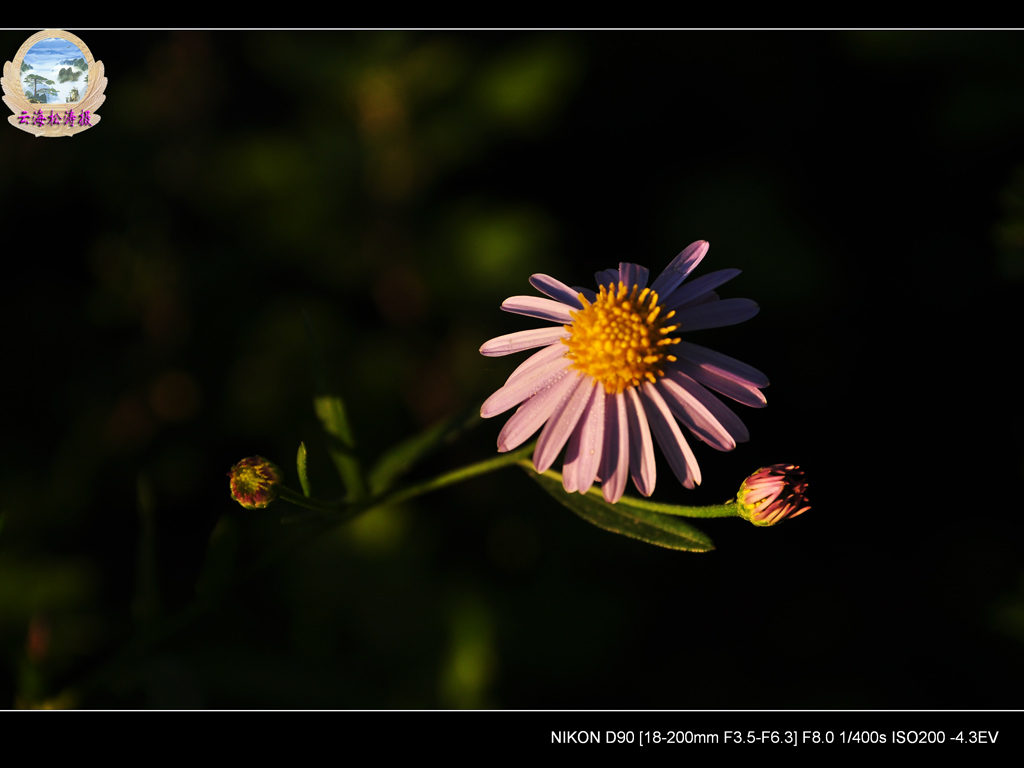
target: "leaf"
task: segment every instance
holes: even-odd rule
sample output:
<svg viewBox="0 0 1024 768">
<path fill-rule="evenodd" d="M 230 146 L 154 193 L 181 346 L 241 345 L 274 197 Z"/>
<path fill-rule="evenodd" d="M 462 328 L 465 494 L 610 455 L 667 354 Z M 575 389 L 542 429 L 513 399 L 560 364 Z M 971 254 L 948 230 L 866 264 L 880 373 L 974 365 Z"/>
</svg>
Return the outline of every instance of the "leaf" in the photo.
<svg viewBox="0 0 1024 768">
<path fill-rule="evenodd" d="M 297 472 L 304 496 L 308 498 L 311 496 L 311 491 L 307 473 L 307 452 L 304 443 L 301 441 L 298 450 L 296 463 L 297 467 Z"/>
<path fill-rule="evenodd" d="M 357 500 L 365 497 L 366 491 L 359 462 L 355 452 L 355 442 L 343 401 L 330 385 L 329 378 L 322 350 L 311 321 L 304 311 L 303 316 L 310 350 L 312 370 L 316 394 L 314 398 L 314 409 L 328 437 L 328 451 L 351 500 Z"/>
<path fill-rule="evenodd" d="M 207 554 L 197 586 L 197 592 L 207 598 L 219 598 L 225 593 L 235 568 L 241 544 L 238 524 L 234 518 L 228 515 L 221 517 L 210 536 L 207 548 Z"/>
<path fill-rule="evenodd" d="M 396 481 L 419 461 L 426 457 L 480 420 L 479 407 L 475 406 L 470 409 L 457 414 L 409 438 L 387 450 L 378 460 L 368 475 L 368 483 L 372 494 L 383 493 L 392 487 Z"/>
<path fill-rule="evenodd" d="M 686 551 L 701 552 L 713 550 L 714 546 L 710 538 L 704 533 L 674 516 L 652 511 L 635 502 L 640 501 L 624 496 L 615 504 L 610 504 L 604 500 L 599 489 L 593 487 L 587 494 L 567 493 L 563 488 L 561 475 L 551 470 L 540 475 L 527 465 L 523 467 L 538 484 L 558 501 L 588 522 L 609 531 L 667 548 Z"/>
</svg>

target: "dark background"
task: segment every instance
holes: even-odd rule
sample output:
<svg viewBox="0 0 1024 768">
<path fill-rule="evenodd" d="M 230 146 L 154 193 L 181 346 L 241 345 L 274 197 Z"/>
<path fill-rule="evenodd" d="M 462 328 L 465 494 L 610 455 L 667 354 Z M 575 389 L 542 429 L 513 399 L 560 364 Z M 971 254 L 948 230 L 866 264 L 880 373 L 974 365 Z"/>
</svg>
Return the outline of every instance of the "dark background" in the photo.
<svg viewBox="0 0 1024 768">
<path fill-rule="evenodd" d="M 6 332 L 0 466 L 0 703 L 98 708 L 669 708 L 1019 708 L 1024 672 L 1024 603 L 1019 292 L 1024 271 L 1024 35 L 1003 32 L 78 32 L 110 81 L 98 126 L 68 139 L 39 139 L 10 126 L 0 131 L 0 185 L 6 241 L 0 321 Z M 771 378 L 766 410 L 738 408 L 752 439 L 726 455 L 695 444 L 705 483 L 693 493 L 679 487 L 659 457 L 658 501 L 719 504 L 758 466 L 789 461 L 807 469 L 813 510 L 774 529 L 757 529 L 735 518 L 701 523 L 719 549 L 702 555 L 663 550 L 588 526 L 513 467 L 366 518 L 324 536 L 247 580 L 203 616 L 173 625 L 194 600 L 208 542 L 219 521 L 237 535 L 240 572 L 293 530 L 279 523 L 285 504 L 247 513 L 228 497 L 226 469 L 249 454 L 273 457 L 294 481 L 294 450 L 305 440 L 317 495 L 339 492 L 315 414 L 302 311 L 316 324 L 367 462 L 407 435 L 488 397 L 523 358 L 482 358 L 476 350 L 489 337 L 536 325 L 497 309 L 536 272 L 591 286 L 593 272 L 629 259 L 658 271 L 694 239 L 712 242 L 699 274 L 731 266 L 744 270 L 720 294 L 756 299 L 762 312 L 744 325 L 700 332 L 696 341 L 752 364 Z M 484 423 L 412 473 L 413 480 L 491 456 L 504 416 Z M 33 30 L 0 32 L 0 57 L 10 61 Z"/>
</svg>

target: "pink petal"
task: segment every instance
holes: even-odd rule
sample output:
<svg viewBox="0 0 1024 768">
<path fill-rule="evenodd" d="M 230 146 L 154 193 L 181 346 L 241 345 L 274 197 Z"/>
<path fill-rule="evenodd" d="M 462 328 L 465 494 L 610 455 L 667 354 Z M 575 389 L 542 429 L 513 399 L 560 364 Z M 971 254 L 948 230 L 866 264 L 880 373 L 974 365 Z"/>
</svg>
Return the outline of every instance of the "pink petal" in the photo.
<svg viewBox="0 0 1024 768">
<path fill-rule="evenodd" d="M 651 288 L 661 296 L 669 295 L 690 273 L 699 263 L 708 251 L 709 245 L 708 241 L 697 241 L 686 248 L 673 260 L 652 284 Z"/>
<path fill-rule="evenodd" d="M 594 392 L 569 441 L 563 471 L 563 486 L 567 492 L 575 492 L 586 493 L 592 485 L 598 472 L 601 460 L 605 421 L 605 391 L 602 385 L 598 384 L 593 387 Z"/>
<path fill-rule="evenodd" d="M 742 404 L 757 408 L 766 407 L 766 398 L 762 392 L 745 380 L 723 374 L 716 370 L 703 368 L 681 357 L 672 365 L 705 386 Z"/>
<path fill-rule="evenodd" d="M 570 307 L 563 303 L 535 296 L 516 296 L 506 299 L 501 306 L 501 310 L 551 321 L 561 324 L 571 324 L 573 320 L 570 314 Z"/>
<path fill-rule="evenodd" d="M 578 377 L 570 369 L 564 369 L 562 373 L 553 378 L 531 398 L 524 402 L 504 426 L 498 436 L 498 452 L 506 452 L 519 446 L 535 433 L 551 416 L 555 409 L 564 401 L 563 397 L 577 382 Z"/>
<path fill-rule="evenodd" d="M 701 473 L 696 460 L 668 406 L 662 398 L 656 385 L 646 381 L 643 385 L 643 393 L 652 407 L 648 409 L 650 427 L 670 466 L 679 481 L 687 488 L 692 489 L 701 482 Z"/>
<path fill-rule="evenodd" d="M 534 366 L 527 372 L 516 377 L 489 397 L 483 404 L 481 408 L 481 417 L 490 418 L 506 411 L 533 396 L 555 378 L 559 376 L 561 371 L 568 368 L 568 360 L 561 358 L 556 358 L 543 364 Z"/>
<path fill-rule="evenodd" d="M 628 477 L 629 457 L 629 430 L 625 395 L 621 393 L 606 396 L 604 437 L 600 470 L 599 474 L 602 481 L 602 490 L 605 500 L 615 504 L 623 494 Z"/>
<path fill-rule="evenodd" d="M 656 478 L 656 469 L 652 442 L 646 413 L 635 388 L 630 387 L 625 390 L 630 449 L 629 454 L 630 474 L 639 492 L 645 496 L 650 496 L 654 490 Z"/>
<path fill-rule="evenodd" d="M 675 417 L 700 439 L 720 451 L 732 451 L 736 446 L 736 441 L 726 428 L 721 424 L 704 402 L 691 392 L 691 388 L 700 387 L 695 383 L 683 382 L 681 373 L 679 382 L 671 373 L 657 383 L 665 400 Z"/>
<path fill-rule="evenodd" d="M 758 305 L 750 299 L 730 298 L 677 309 L 673 322 L 677 323 L 682 332 L 711 328 L 723 327 L 740 323 L 752 317 L 758 313 L 759 309 Z"/>
<path fill-rule="evenodd" d="M 530 277 L 529 282 L 537 290 L 553 299 L 576 309 L 582 309 L 583 306 L 578 297 L 579 291 L 571 288 L 554 278 L 543 274 L 535 274 Z"/>
<path fill-rule="evenodd" d="M 715 420 L 736 443 L 749 441 L 749 433 L 742 421 L 726 406 L 708 390 L 680 371 L 670 369 L 661 383 L 670 380 L 681 386 L 712 414 Z"/>
<path fill-rule="evenodd" d="M 512 383 L 513 380 L 519 376 L 530 372 L 534 367 L 542 365 L 552 360 L 564 357 L 567 348 L 560 340 L 552 345 L 548 346 L 533 354 L 526 360 L 516 368 L 506 381 L 506 385 Z"/>
<path fill-rule="evenodd" d="M 576 376 L 575 386 L 570 388 L 563 393 L 561 403 L 556 407 L 541 433 L 534 454 L 534 465 L 538 472 L 544 472 L 554 463 L 576 426 L 594 391 L 593 380 L 586 376 Z"/>
<path fill-rule="evenodd" d="M 570 334 L 564 327 L 560 327 L 537 329 L 517 332 L 497 337 L 486 342 L 480 349 L 480 353 L 486 356 L 502 356 L 533 348 L 550 345 L 563 338 L 568 338 Z"/>
</svg>

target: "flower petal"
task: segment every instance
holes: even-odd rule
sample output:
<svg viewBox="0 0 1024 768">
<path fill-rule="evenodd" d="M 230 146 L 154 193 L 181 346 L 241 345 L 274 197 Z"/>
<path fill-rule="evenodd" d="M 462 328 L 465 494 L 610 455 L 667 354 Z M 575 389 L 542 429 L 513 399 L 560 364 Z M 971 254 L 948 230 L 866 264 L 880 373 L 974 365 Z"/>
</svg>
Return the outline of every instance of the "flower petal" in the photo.
<svg viewBox="0 0 1024 768">
<path fill-rule="evenodd" d="M 575 309 L 582 309 L 583 306 L 578 297 L 579 291 L 571 288 L 554 278 L 543 274 L 533 274 L 528 281 L 537 290 L 555 300 L 570 306 Z"/>
<path fill-rule="evenodd" d="M 534 296 L 514 296 L 505 300 L 500 307 L 505 311 L 552 321 L 561 324 L 570 324 L 574 321 L 570 314 L 570 307 L 561 302 Z"/>
<path fill-rule="evenodd" d="M 605 421 L 605 391 L 603 386 L 596 385 L 592 396 L 569 441 L 563 471 L 563 486 L 567 492 L 587 493 L 597 476 L 601 460 Z"/>
<path fill-rule="evenodd" d="M 758 313 L 760 307 L 752 300 L 740 298 L 730 298 L 681 308 L 676 311 L 676 315 L 673 321 L 677 323 L 680 330 L 685 332 L 690 331 L 711 328 L 723 327 L 740 323 L 752 317 Z"/>
<path fill-rule="evenodd" d="M 618 269 L 608 269 L 595 273 L 595 278 L 597 286 L 603 286 L 607 289 L 610 284 L 616 287 L 620 278 Z"/>
<path fill-rule="evenodd" d="M 676 418 L 683 424 L 699 439 L 717 450 L 730 451 L 736 447 L 736 440 L 719 421 L 708 407 L 688 387 L 681 384 L 671 376 L 667 376 L 658 382 L 663 396 Z M 694 383 L 693 388 L 701 386 Z"/>
<path fill-rule="evenodd" d="M 539 366 L 558 358 L 564 357 L 567 348 L 560 340 L 534 353 L 516 368 L 506 381 L 506 385 L 511 384 L 516 377 L 529 373 L 535 366 Z"/>
<path fill-rule="evenodd" d="M 568 338 L 570 334 L 563 326 L 550 328 L 536 329 L 512 333 L 491 339 L 481 346 L 480 353 L 486 356 L 502 356 L 515 353 L 524 350 L 553 344 L 563 338 Z"/>
<path fill-rule="evenodd" d="M 737 415 L 705 388 L 685 374 L 677 370 L 670 370 L 659 383 L 662 387 L 662 391 L 671 396 L 669 404 L 680 419 L 700 438 L 716 449 L 726 451 L 734 449 L 735 444 L 749 440 L 749 432 Z M 673 401 L 679 405 L 679 410 L 673 406 Z M 682 389 L 686 394 L 680 394 L 678 388 Z"/>
<path fill-rule="evenodd" d="M 723 373 L 713 368 L 704 368 L 680 356 L 676 362 L 672 364 L 674 368 L 683 372 L 704 386 L 745 405 L 756 408 L 766 407 L 766 399 L 763 393 L 757 388 L 744 379 Z"/>
<path fill-rule="evenodd" d="M 744 381 L 757 388 L 763 388 L 769 386 L 769 380 L 761 371 L 734 358 L 691 342 L 681 341 L 672 348 L 680 359 L 685 359 L 705 370 L 740 381 Z"/>
<path fill-rule="evenodd" d="M 687 443 L 672 413 L 659 392 L 657 385 L 645 381 L 642 388 L 645 398 L 652 407 L 647 409 L 650 427 L 670 466 L 679 481 L 687 488 L 692 489 L 701 482 L 701 473 L 695 457 Z"/>
<path fill-rule="evenodd" d="M 668 296 L 663 298 L 660 303 L 668 310 L 675 309 L 691 303 L 702 303 L 706 293 L 714 295 L 714 289 L 740 274 L 742 270 L 736 269 L 725 269 L 707 274 L 679 286 Z"/>
<path fill-rule="evenodd" d="M 615 504 L 622 496 L 628 479 L 629 457 L 629 431 L 625 395 L 620 393 L 606 397 L 604 436 L 599 476 L 602 481 L 602 490 L 605 500 Z"/>
<path fill-rule="evenodd" d="M 565 369 L 554 377 L 530 399 L 524 402 L 504 426 L 498 436 L 498 452 L 506 452 L 519 446 L 535 433 L 551 416 L 557 407 L 564 403 L 564 397 L 571 387 L 577 383 L 577 375 L 569 369 Z"/>
<path fill-rule="evenodd" d="M 538 440 L 534 455 L 534 464 L 537 472 L 544 472 L 551 467 L 568 440 L 593 394 L 595 387 L 591 378 L 587 376 L 575 376 L 575 386 L 564 392 L 562 404 L 556 408 L 551 417 L 545 425 Z"/>
<path fill-rule="evenodd" d="M 483 404 L 481 408 L 481 416 L 486 419 L 498 415 L 523 402 L 533 396 L 542 389 L 562 371 L 567 368 L 569 361 L 561 358 L 556 358 L 545 363 L 534 366 L 526 372 L 518 376 L 490 396 Z"/>
<path fill-rule="evenodd" d="M 649 275 L 649 271 L 646 267 L 636 264 L 622 262 L 619 266 L 619 281 L 628 288 L 632 288 L 635 285 L 642 289 L 646 288 Z"/>
<path fill-rule="evenodd" d="M 697 241 L 686 248 L 668 265 L 650 287 L 661 296 L 669 295 L 690 273 L 699 263 L 708 251 L 709 245 L 708 241 Z"/>
<path fill-rule="evenodd" d="M 656 469 L 652 442 L 647 417 L 642 403 L 634 387 L 625 389 L 625 395 L 630 447 L 629 456 L 630 474 L 639 492 L 645 496 L 650 496 L 654 491 L 656 479 Z"/>
<path fill-rule="evenodd" d="M 593 290 L 588 288 L 574 286 L 573 289 L 582 294 L 590 303 L 594 303 L 597 297 L 597 293 Z"/>
</svg>

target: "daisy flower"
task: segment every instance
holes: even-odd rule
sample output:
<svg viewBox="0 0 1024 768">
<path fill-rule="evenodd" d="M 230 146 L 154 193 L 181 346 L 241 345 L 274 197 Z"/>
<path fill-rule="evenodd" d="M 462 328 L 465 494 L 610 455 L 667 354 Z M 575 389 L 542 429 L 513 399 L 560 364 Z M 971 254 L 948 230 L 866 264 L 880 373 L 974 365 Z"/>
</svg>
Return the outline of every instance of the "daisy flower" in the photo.
<svg viewBox="0 0 1024 768">
<path fill-rule="evenodd" d="M 503 310 L 557 323 L 555 327 L 516 332 L 487 341 L 479 351 L 486 356 L 500 356 L 540 348 L 511 374 L 505 385 L 485 401 L 480 414 L 487 419 L 519 406 L 498 435 L 498 452 L 515 450 L 543 426 L 532 460 L 539 473 L 551 467 L 564 447 L 563 484 L 567 492 L 586 493 L 595 481 L 601 481 L 604 498 L 612 504 L 621 498 L 629 475 L 642 496 L 650 496 L 655 487 L 656 473 L 653 444 L 656 439 L 675 476 L 689 489 L 701 482 L 700 469 L 679 425 L 717 450 L 728 451 L 750 437 L 743 423 L 709 389 L 750 407 L 762 407 L 767 403 L 760 390 L 770 383 L 763 373 L 735 359 L 682 339 L 687 332 L 736 324 L 756 315 L 759 306 L 749 299 L 720 299 L 714 289 L 739 274 L 739 269 L 725 269 L 684 282 L 710 248 L 706 241 L 696 241 L 679 254 L 649 286 L 647 268 L 630 262 L 596 273 L 597 291 L 569 287 L 548 275 L 532 275 L 530 285 L 549 298 L 516 295 L 502 303 Z"/>
</svg>

